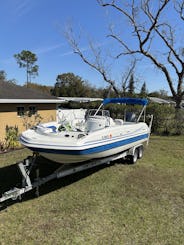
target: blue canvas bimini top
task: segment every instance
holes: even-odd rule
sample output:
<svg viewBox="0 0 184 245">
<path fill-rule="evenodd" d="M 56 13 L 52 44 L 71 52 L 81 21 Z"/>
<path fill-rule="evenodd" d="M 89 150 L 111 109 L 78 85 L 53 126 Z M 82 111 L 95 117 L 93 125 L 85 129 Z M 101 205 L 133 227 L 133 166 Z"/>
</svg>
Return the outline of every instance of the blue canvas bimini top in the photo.
<svg viewBox="0 0 184 245">
<path fill-rule="evenodd" d="M 145 106 L 146 105 L 148 104 L 148 100 L 147 99 L 135 98 L 107 98 L 103 100 L 103 105 L 105 105 L 111 103 L 120 103 L 132 105 L 136 104 Z"/>
</svg>

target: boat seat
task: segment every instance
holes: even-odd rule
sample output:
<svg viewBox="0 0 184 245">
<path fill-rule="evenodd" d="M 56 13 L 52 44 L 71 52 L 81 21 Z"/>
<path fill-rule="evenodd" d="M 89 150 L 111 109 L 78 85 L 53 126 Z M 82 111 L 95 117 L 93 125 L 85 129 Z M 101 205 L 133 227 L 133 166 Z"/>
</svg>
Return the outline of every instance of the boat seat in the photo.
<svg viewBox="0 0 184 245">
<path fill-rule="evenodd" d="M 123 119 L 115 119 L 114 121 L 116 125 L 123 125 Z"/>
<path fill-rule="evenodd" d="M 109 126 L 113 126 L 116 125 L 114 120 L 110 117 L 109 120 Z"/>
</svg>

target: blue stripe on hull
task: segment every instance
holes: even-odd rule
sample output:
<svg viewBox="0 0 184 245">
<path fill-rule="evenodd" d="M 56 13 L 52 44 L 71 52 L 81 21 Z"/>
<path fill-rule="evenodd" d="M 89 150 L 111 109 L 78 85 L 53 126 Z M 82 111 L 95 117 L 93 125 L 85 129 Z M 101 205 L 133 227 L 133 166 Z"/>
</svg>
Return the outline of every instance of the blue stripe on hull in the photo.
<svg viewBox="0 0 184 245">
<path fill-rule="evenodd" d="M 100 146 L 94 147 L 88 149 L 80 150 L 65 150 L 49 149 L 37 148 L 33 147 L 29 147 L 32 151 L 46 153 L 58 154 L 73 155 L 85 155 L 97 153 L 109 150 L 114 148 L 121 147 L 121 146 L 130 144 L 135 142 L 141 140 L 148 138 L 148 134 L 143 134 L 145 135 L 142 135 L 134 137 L 127 139 L 121 140 L 117 142 L 112 143 Z"/>
</svg>

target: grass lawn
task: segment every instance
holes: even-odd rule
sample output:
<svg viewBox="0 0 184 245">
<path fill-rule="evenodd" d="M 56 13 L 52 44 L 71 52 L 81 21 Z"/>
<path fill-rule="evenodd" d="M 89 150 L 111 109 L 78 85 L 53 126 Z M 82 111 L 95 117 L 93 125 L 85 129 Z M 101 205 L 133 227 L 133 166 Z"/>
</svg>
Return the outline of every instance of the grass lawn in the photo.
<svg viewBox="0 0 184 245">
<path fill-rule="evenodd" d="M 41 187 L 41 196 L 38 198 L 34 198 L 34 193 L 27 193 L 23 201 L 11 204 L 7 209 L 0 211 L 0 245 L 15 244 L 67 244 L 98 245 L 103 244 L 107 245 L 111 244 L 124 245 L 152 245 L 180 245 L 184 243 L 184 137 L 166 137 L 152 136 L 150 142 L 149 147 L 145 150 L 143 158 L 134 165 L 130 165 L 117 163 L 108 167 L 102 167 L 76 174 L 63 179 L 55 180 Z M 26 157 L 30 152 L 26 149 L 0 155 L 0 191 L 19 180 L 19 174 L 14 165 L 11 164 Z"/>
</svg>

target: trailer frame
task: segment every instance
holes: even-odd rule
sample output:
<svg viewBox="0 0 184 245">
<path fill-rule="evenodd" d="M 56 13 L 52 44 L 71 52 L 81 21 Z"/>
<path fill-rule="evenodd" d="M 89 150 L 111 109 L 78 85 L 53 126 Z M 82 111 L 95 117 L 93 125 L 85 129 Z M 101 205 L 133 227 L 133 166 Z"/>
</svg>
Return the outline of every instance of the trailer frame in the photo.
<svg viewBox="0 0 184 245">
<path fill-rule="evenodd" d="M 45 177 L 40 177 L 39 174 L 39 168 L 36 168 L 36 177 L 32 182 L 30 175 L 35 168 L 36 162 L 36 160 L 39 154 L 37 153 L 33 153 L 33 155 L 28 157 L 22 161 L 18 162 L 17 166 L 22 176 L 22 187 L 18 188 L 19 187 L 14 187 L 8 191 L 4 192 L 0 198 L 0 203 L 2 203 L 10 199 L 15 200 L 19 199 L 20 200 L 21 200 L 23 195 L 27 192 L 32 191 L 30 190 L 36 189 L 36 196 L 39 196 L 39 187 L 44 184 L 54 179 L 57 179 L 65 177 L 69 175 L 102 165 L 105 164 L 109 164 L 114 161 L 121 159 L 128 159 L 130 163 L 134 163 L 141 157 L 136 157 L 136 161 L 135 160 L 135 155 L 141 148 L 141 156 L 142 158 L 143 144 L 139 144 L 125 151 L 112 156 L 107 157 L 98 159 L 91 160 L 91 161 L 79 164 L 71 165 L 73 166 L 67 165 L 63 165 L 57 169 L 52 173 Z"/>
</svg>

